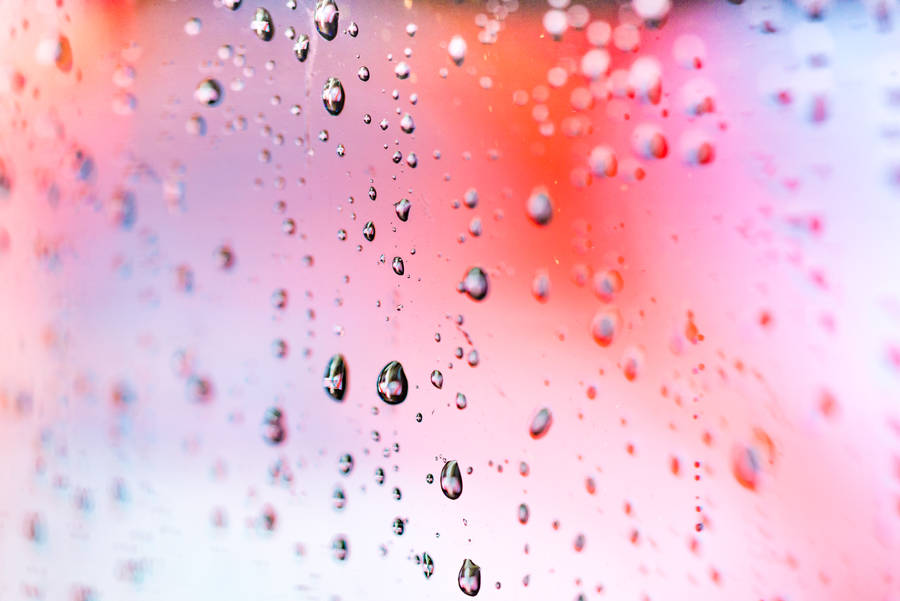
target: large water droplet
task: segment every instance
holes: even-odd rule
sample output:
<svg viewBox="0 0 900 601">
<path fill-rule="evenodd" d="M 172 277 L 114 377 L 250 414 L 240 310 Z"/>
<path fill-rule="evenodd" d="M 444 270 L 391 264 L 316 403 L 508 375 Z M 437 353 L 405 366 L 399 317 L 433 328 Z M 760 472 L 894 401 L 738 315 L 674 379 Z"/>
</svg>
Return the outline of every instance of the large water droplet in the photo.
<svg viewBox="0 0 900 601">
<path fill-rule="evenodd" d="M 391 361 L 382 369 L 377 380 L 377 392 L 380 398 L 387 404 L 394 405 L 401 403 L 405 400 L 408 389 L 408 383 L 402 365 L 396 361 Z"/>
<path fill-rule="evenodd" d="M 216 79 L 208 78 L 201 81 L 195 90 L 194 95 L 195 100 L 201 104 L 209 106 L 217 106 L 221 101 L 223 97 L 223 91 L 221 86 Z"/>
<path fill-rule="evenodd" d="M 463 487 L 461 472 L 457 461 L 451 460 L 446 463 L 442 469 L 440 477 L 440 485 L 444 494 L 448 499 L 455 500 L 461 495 Z"/>
<path fill-rule="evenodd" d="M 347 385 L 347 367 L 343 355 L 339 354 L 335 354 L 329 360 L 326 366 L 323 381 L 323 385 L 327 393 L 334 399 L 338 401 L 342 401 Z"/>
<path fill-rule="evenodd" d="M 323 102 L 326 109 L 330 114 L 335 115 L 340 114 L 344 106 L 345 96 L 343 87 L 339 79 L 332 77 L 328 79 L 323 87 L 322 96 Z"/>
<path fill-rule="evenodd" d="M 334 0 L 317 0 L 315 7 L 314 19 L 318 33 L 327 40 L 334 40 L 338 30 L 339 10 Z"/>
<path fill-rule="evenodd" d="M 271 15 L 267 9 L 260 7 L 255 11 L 253 20 L 251 22 L 251 28 L 259 39 L 268 42 L 274 37 L 274 24 Z"/>
<path fill-rule="evenodd" d="M 534 439 L 539 439 L 545 435 L 549 429 L 552 423 L 552 414 L 548 408 L 541 408 L 535 415 L 532 420 L 529 430 L 530 436 Z"/>
<path fill-rule="evenodd" d="M 458 584 L 461 591 L 469 596 L 476 596 L 480 590 L 481 576 L 480 567 L 469 559 L 467 557 L 462 564 L 458 576 Z"/>
</svg>

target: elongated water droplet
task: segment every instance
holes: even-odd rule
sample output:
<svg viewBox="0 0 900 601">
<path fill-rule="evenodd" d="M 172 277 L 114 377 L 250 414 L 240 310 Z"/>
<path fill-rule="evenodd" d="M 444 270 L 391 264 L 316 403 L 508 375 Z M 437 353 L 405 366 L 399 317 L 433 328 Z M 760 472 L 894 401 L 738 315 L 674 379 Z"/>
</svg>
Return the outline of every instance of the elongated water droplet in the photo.
<svg viewBox="0 0 900 601">
<path fill-rule="evenodd" d="M 538 439 L 544 436 L 549 429 L 552 423 L 552 414 L 548 408 L 541 408 L 535 415 L 532 421 L 529 429 L 530 435 L 533 439 Z"/>
<path fill-rule="evenodd" d="M 260 40 L 268 42 L 273 38 L 274 32 L 274 23 L 268 10 L 262 7 L 258 7 L 255 12 L 253 20 L 251 22 L 251 28 Z"/>
<path fill-rule="evenodd" d="M 293 47 L 293 50 L 298 61 L 302 62 L 306 60 L 308 56 L 310 45 L 310 37 L 306 34 L 300 34 Z"/>
<path fill-rule="evenodd" d="M 401 257 L 398 256 L 393 258 L 392 263 L 392 268 L 394 272 L 398 275 L 402 276 L 405 271 L 404 263 Z"/>
<path fill-rule="evenodd" d="M 344 509 L 346 505 L 346 496 L 344 490 L 340 487 L 336 487 L 333 493 L 333 501 L 335 509 L 339 511 Z"/>
<path fill-rule="evenodd" d="M 467 557 L 461 565 L 458 577 L 458 584 L 461 591 L 469 596 L 476 596 L 480 590 L 481 576 L 480 567 L 469 559 Z"/>
<path fill-rule="evenodd" d="M 368 221 L 365 225 L 363 229 L 363 235 L 366 240 L 370 242 L 374 240 L 376 231 L 374 223 L 372 221 Z"/>
<path fill-rule="evenodd" d="M 385 473 L 383 468 L 378 467 L 375 471 L 375 480 L 378 485 L 383 485 L 385 478 Z"/>
<path fill-rule="evenodd" d="M 329 360 L 326 366 L 323 381 L 323 385 L 327 393 L 334 399 L 338 401 L 342 401 L 347 385 L 347 369 L 344 357 L 340 354 L 335 354 Z"/>
<path fill-rule="evenodd" d="M 334 40 L 338 30 L 339 10 L 334 0 L 316 0 L 314 18 L 318 33 L 327 40 Z"/>
<path fill-rule="evenodd" d="M 438 370 L 434 370 L 431 374 L 431 382 L 437 389 L 441 389 L 443 384 L 443 377 L 442 373 Z"/>
<path fill-rule="evenodd" d="M 345 96 L 343 87 L 339 79 L 332 77 L 326 81 L 323 87 L 322 98 L 325 108 L 330 114 L 335 115 L 340 114 L 344 106 Z"/>
<path fill-rule="evenodd" d="M 443 466 L 440 477 L 440 486 L 445 496 L 449 499 L 453 500 L 458 499 L 462 492 L 463 486 L 460 468 L 456 460 L 450 460 Z"/>
<path fill-rule="evenodd" d="M 368 81 L 370 77 L 369 69 L 365 66 L 361 66 L 358 70 L 357 73 L 359 79 L 364 82 Z"/>
<path fill-rule="evenodd" d="M 461 393 L 457 393 L 456 400 L 456 405 L 459 410 L 464 410 L 467 406 L 467 399 L 464 394 L 460 392 Z"/>
<path fill-rule="evenodd" d="M 469 297 L 476 301 L 480 301 L 484 299 L 488 292 L 488 282 L 486 273 L 479 267 L 473 267 L 468 271 L 460 285 L 461 290 L 467 293 Z"/>
<path fill-rule="evenodd" d="M 377 392 L 380 398 L 387 404 L 394 405 L 401 403 L 405 400 L 408 389 L 408 383 L 402 365 L 396 361 L 390 361 L 382 370 L 379 375 L 377 382 Z"/>
<path fill-rule="evenodd" d="M 354 464 L 354 460 L 351 454 L 345 452 L 339 459 L 339 469 L 340 473 L 344 475 L 348 475 L 352 471 Z"/>
<path fill-rule="evenodd" d="M 217 106 L 221 101 L 223 97 L 223 91 L 220 83 L 216 79 L 208 78 L 201 81 L 198 85 L 194 93 L 194 97 L 197 102 L 209 106 Z"/>
<path fill-rule="evenodd" d="M 528 506 L 524 503 L 521 503 L 518 509 L 518 519 L 520 523 L 524 525 L 528 522 L 529 516 L 530 514 Z"/>
<path fill-rule="evenodd" d="M 422 558 L 423 572 L 426 579 L 430 578 L 434 572 L 434 563 L 432 558 L 427 552 L 423 552 Z"/>
<path fill-rule="evenodd" d="M 411 203 L 408 199 L 404 198 L 394 204 L 395 213 L 401 221 L 406 222 L 408 219 L 411 208 Z"/>
</svg>

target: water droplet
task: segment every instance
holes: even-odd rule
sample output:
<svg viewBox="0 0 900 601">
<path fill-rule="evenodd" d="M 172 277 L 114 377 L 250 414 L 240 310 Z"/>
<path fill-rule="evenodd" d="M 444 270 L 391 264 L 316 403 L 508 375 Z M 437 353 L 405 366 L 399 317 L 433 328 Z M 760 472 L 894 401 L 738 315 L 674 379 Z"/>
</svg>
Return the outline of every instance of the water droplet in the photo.
<svg viewBox="0 0 900 601">
<path fill-rule="evenodd" d="M 405 113 L 401 119 L 400 124 L 401 130 L 407 134 L 411 134 L 415 129 L 415 124 L 412 117 L 409 113 Z"/>
<path fill-rule="evenodd" d="M 364 82 L 368 81 L 370 78 L 370 74 L 369 70 L 366 66 L 362 66 L 358 69 L 357 74 L 359 79 Z"/>
<path fill-rule="evenodd" d="M 422 558 L 423 572 L 426 579 L 430 578 L 434 572 L 434 563 L 432 558 L 427 552 L 423 552 Z"/>
<path fill-rule="evenodd" d="M 442 373 L 438 370 L 434 370 L 431 374 L 431 382 L 436 389 L 441 389 L 443 384 L 443 377 Z"/>
<path fill-rule="evenodd" d="M 201 104 L 209 106 L 217 106 L 221 101 L 223 97 L 223 91 L 220 83 L 216 79 L 208 78 L 201 81 L 195 90 L 194 95 L 195 100 Z"/>
<path fill-rule="evenodd" d="M 417 25 L 414 23 L 409 23 L 406 27 L 406 32 L 409 37 L 414 37 L 417 31 Z"/>
<path fill-rule="evenodd" d="M 340 487 L 336 487 L 333 493 L 333 500 L 334 508 L 339 511 L 343 509 L 346 505 L 346 498 L 344 490 Z"/>
<path fill-rule="evenodd" d="M 408 383 L 402 365 L 396 361 L 391 361 L 382 369 L 377 380 L 377 392 L 379 397 L 386 403 L 390 405 L 395 405 L 401 403 L 405 400 L 408 389 Z"/>
<path fill-rule="evenodd" d="M 488 282 L 486 273 L 479 267 L 473 267 L 469 269 L 460 285 L 462 290 L 466 292 L 470 298 L 476 301 L 480 301 L 484 299 L 488 292 Z"/>
<path fill-rule="evenodd" d="M 547 190 L 541 186 L 533 190 L 527 201 L 526 208 L 528 215 L 532 221 L 538 225 L 543 226 L 547 225 L 551 221 L 553 214 L 553 206 Z"/>
<path fill-rule="evenodd" d="M 370 242 L 374 240 L 376 231 L 375 230 L 375 226 L 372 221 L 368 221 L 365 225 L 363 229 L 363 235 L 366 240 Z"/>
<path fill-rule="evenodd" d="M 351 22 L 348 27 L 347 32 L 350 36 L 356 38 L 359 32 L 359 28 L 356 22 L 351 21 Z"/>
<path fill-rule="evenodd" d="M 223 6 L 230 10 L 235 11 L 241 6 L 243 0 L 223 0 Z"/>
<path fill-rule="evenodd" d="M 402 535 L 405 530 L 405 525 L 403 519 L 399 517 L 396 517 L 392 524 L 392 529 L 394 534 L 398 536 Z"/>
<path fill-rule="evenodd" d="M 310 37 L 306 34 L 300 34 L 293 46 L 293 50 L 298 61 L 303 62 L 307 59 L 310 46 Z"/>
<path fill-rule="evenodd" d="M 326 392 L 334 399 L 338 401 L 342 400 L 348 383 L 347 378 L 347 369 L 344 357 L 340 354 L 335 354 L 329 360 L 326 366 L 324 375 L 323 384 Z"/>
<path fill-rule="evenodd" d="M 458 409 L 462 410 L 467 407 L 467 400 L 465 394 L 461 393 L 457 393 L 456 400 L 456 405 Z"/>
<path fill-rule="evenodd" d="M 383 485 L 385 478 L 385 473 L 382 468 L 378 467 L 375 471 L 375 480 L 378 485 Z"/>
<path fill-rule="evenodd" d="M 333 555 L 337 561 L 345 561 L 349 554 L 349 546 L 345 537 L 341 535 L 334 538 L 332 545 Z"/>
<path fill-rule="evenodd" d="M 314 18 L 317 30 L 320 35 L 327 40 L 334 40 L 338 30 L 339 10 L 334 0 L 317 0 L 315 7 Z"/>
<path fill-rule="evenodd" d="M 395 70 L 395 74 L 398 79 L 404 80 L 408 78 L 410 74 L 410 67 L 406 62 L 402 61 L 396 65 Z"/>
<path fill-rule="evenodd" d="M 348 475 L 352 471 L 354 464 L 354 460 L 351 454 L 345 452 L 339 459 L 339 469 L 340 473 L 344 475 Z"/>
<path fill-rule="evenodd" d="M 588 161 L 591 172 L 596 176 L 613 177 L 617 174 L 618 164 L 616 153 L 609 146 L 598 145 L 592 149 Z"/>
<path fill-rule="evenodd" d="M 287 430 L 284 421 L 284 417 L 282 411 L 276 407 L 271 407 L 266 412 L 262 424 L 262 435 L 264 440 L 271 445 L 278 445 L 284 442 Z"/>
<path fill-rule="evenodd" d="M 521 503 L 518 509 L 518 519 L 520 523 L 524 525 L 528 522 L 529 516 L 530 514 L 528 506 L 524 503 Z"/>
<path fill-rule="evenodd" d="M 461 66 L 465 58 L 467 47 L 466 41 L 459 35 L 455 35 L 451 39 L 448 45 L 448 52 L 451 58 L 457 66 Z"/>
<path fill-rule="evenodd" d="M 408 199 L 404 198 L 394 204 L 395 213 L 402 222 L 406 222 L 408 219 L 411 207 L 411 203 Z"/>
<path fill-rule="evenodd" d="M 459 498 L 463 489 L 463 485 L 460 468 L 456 460 L 451 460 L 444 464 L 440 476 L 440 485 L 443 492 L 446 497 L 451 500 L 455 500 Z"/>
<path fill-rule="evenodd" d="M 597 312 L 592 320 L 591 331 L 593 337 L 596 343 L 603 347 L 609 346 L 612 342 L 619 326 L 620 318 L 618 312 L 614 309 L 604 309 Z"/>
<path fill-rule="evenodd" d="M 251 28 L 260 40 L 268 42 L 273 38 L 274 32 L 274 24 L 271 15 L 267 9 L 260 7 L 255 10 L 253 21 L 251 21 Z"/>
<path fill-rule="evenodd" d="M 552 414 L 548 408 L 541 408 L 535 415 L 532 420 L 529 430 L 530 436 L 534 439 L 539 439 L 546 435 L 552 423 Z"/>
<path fill-rule="evenodd" d="M 345 98 L 343 86 L 337 78 L 332 77 L 328 79 L 323 87 L 322 95 L 322 99 L 325 107 L 328 112 L 333 115 L 339 115 L 343 109 Z"/>
<path fill-rule="evenodd" d="M 737 445 L 732 451 L 732 473 L 739 484 L 745 488 L 752 491 L 757 489 L 759 482 L 760 462 L 755 451 L 752 447 Z"/>
<path fill-rule="evenodd" d="M 393 497 L 396 501 L 400 501 L 402 496 L 400 489 L 396 487 L 394 487 L 392 491 L 392 495 Z"/>
<path fill-rule="evenodd" d="M 480 590 L 481 578 L 481 574 L 480 567 L 469 559 L 467 557 L 462 564 L 458 576 L 458 584 L 461 591 L 469 596 L 476 596 Z"/>
</svg>

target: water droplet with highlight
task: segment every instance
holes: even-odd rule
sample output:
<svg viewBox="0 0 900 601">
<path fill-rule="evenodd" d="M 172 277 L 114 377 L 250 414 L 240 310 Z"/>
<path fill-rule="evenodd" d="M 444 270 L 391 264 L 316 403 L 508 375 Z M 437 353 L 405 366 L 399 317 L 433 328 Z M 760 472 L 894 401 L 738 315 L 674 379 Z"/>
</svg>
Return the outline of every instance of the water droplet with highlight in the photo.
<svg viewBox="0 0 900 601">
<path fill-rule="evenodd" d="M 401 129 L 404 133 L 411 134 L 415 129 L 415 124 L 412 117 L 409 113 L 405 113 L 401 119 L 400 124 Z"/>
<path fill-rule="evenodd" d="M 488 282 L 486 273 L 479 267 L 472 267 L 466 274 L 461 284 L 462 290 L 466 292 L 469 297 L 476 301 L 480 301 L 484 299 L 488 292 Z"/>
<path fill-rule="evenodd" d="M 339 354 L 335 354 L 329 360 L 326 366 L 323 381 L 323 385 L 326 392 L 335 400 L 342 401 L 347 385 L 347 367 L 343 355 Z"/>
<path fill-rule="evenodd" d="M 546 189 L 539 186 L 533 190 L 527 201 L 526 208 L 529 218 L 538 225 L 545 226 L 551 221 L 553 214 L 552 202 Z"/>
<path fill-rule="evenodd" d="M 401 257 L 395 256 L 392 261 L 392 268 L 395 274 L 402 276 L 405 272 L 405 268 L 404 263 Z"/>
<path fill-rule="evenodd" d="M 396 361 L 391 361 L 382 369 L 377 380 L 377 392 L 379 397 L 386 403 L 390 405 L 395 405 L 401 403 L 405 400 L 408 389 L 408 383 L 402 365 Z"/>
<path fill-rule="evenodd" d="M 411 208 L 411 203 L 408 199 L 404 198 L 394 204 L 395 213 L 402 222 L 407 222 Z"/>
<path fill-rule="evenodd" d="M 480 590 L 481 578 L 481 574 L 480 567 L 469 559 L 467 557 L 462 564 L 458 576 L 458 584 L 461 591 L 469 596 L 476 596 Z"/>
<path fill-rule="evenodd" d="M 221 101 L 223 97 L 223 91 L 220 83 L 216 80 L 208 77 L 200 82 L 194 92 L 194 97 L 196 101 L 207 106 L 217 106 Z"/>
<path fill-rule="evenodd" d="M 271 41 L 274 35 L 274 24 L 271 15 L 267 9 L 260 7 L 255 10 L 254 17 L 251 23 L 251 28 L 259 39 L 266 42 Z"/>
<path fill-rule="evenodd" d="M 450 460 L 443 467 L 440 476 L 440 485 L 444 495 L 451 500 L 455 500 L 459 498 L 463 489 L 463 485 L 460 468 L 456 460 Z"/>
<path fill-rule="evenodd" d="M 432 558 L 427 552 L 423 552 L 422 559 L 423 572 L 426 579 L 430 578 L 434 572 L 434 563 Z"/>
<path fill-rule="evenodd" d="M 430 380 L 436 389 L 441 389 L 443 384 L 443 377 L 442 373 L 438 370 L 434 370 L 431 374 Z"/>
<path fill-rule="evenodd" d="M 341 561 L 345 561 L 349 554 L 349 546 L 345 536 L 336 536 L 332 544 L 333 555 L 336 560 Z"/>
<path fill-rule="evenodd" d="M 276 407 L 272 407 L 267 410 L 264 416 L 262 427 L 262 435 L 264 440 L 271 445 L 278 445 L 284 442 L 286 438 L 286 428 L 282 411 Z"/>
<path fill-rule="evenodd" d="M 363 235 L 366 240 L 370 242 L 374 240 L 376 231 L 375 230 L 375 226 L 372 221 L 368 221 L 365 225 L 363 229 Z"/>
<path fill-rule="evenodd" d="M 448 45 L 448 52 L 451 58 L 457 66 L 461 66 L 465 58 L 467 49 L 467 42 L 459 35 L 455 35 L 451 39 Z"/>
<path fill-rule="evenodd" d="M 327 40 L 333 40 L 338 32 L 339 11 L 337 5 L 334 0 L 317 0 L 315 7 L 314 18 L 317 30 L 320 35 Z"/>
<path fill-rule="evenodd" d="M 307 59 L 310 46 L 310 37 L 306 34 L 300 34 L 293 46 L 293 50 L 298 61 L 303 62 Z"/>
<path fill-rule="evenodd" d="M 328 112 L 333 115 L 339 115 L 344 107 L 345 96 L 343 87 L 339 79 L 332 77 L 326 81 L 323 87 L 322 95 L 322 99 L 325 107 Z"/>
</svg>

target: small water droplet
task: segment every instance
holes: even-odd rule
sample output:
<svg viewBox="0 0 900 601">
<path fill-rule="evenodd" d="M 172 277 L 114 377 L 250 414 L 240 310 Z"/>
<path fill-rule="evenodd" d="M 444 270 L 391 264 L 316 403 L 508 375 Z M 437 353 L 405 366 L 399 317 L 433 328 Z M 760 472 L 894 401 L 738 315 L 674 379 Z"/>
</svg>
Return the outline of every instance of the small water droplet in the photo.
<svg viewBox="0 0 900 601">
<path fill-rule="evenodd" d="M 451 58 L 457 66 L 461 66 L 465 58 L 467 50 L 467 42 L 459 35 L 455 35 L 451 39 L 448 45 L 448 52 Z"/>
<path fill-rule="evenodd" d="M 338 78 L 330 77 L 323 86 L 322 97 L 323 102 L 326 109 L 330 114 L 335 115 L 340 114 L 344 106 L 345 96 L 343 86 Z"/>
<path fill-rule="evenodd" d="M 402 276 L 405 270 L 404 263 L 401 257 L 395 256 L 392 261 L 392 268 L 395 274 Z"/>
<path fill-rule="evenodd" d="M 402 222 L 407 222 L 411 208 L 411 203 L 408 199 L 404 198 L 394 204 L 395 213 Z"/>
<path fill-rule="evenodd" d="M 423 552 L 422 558 L 423 572 L 426 579 L 430 578 L 434 572 L 434 563 L 432 558 L 427 552 Z"/>
<path fill-rule="evenodd" d="M 466 292 L 469 297 L 476 301 L 480 301 L 484 299 L 488 292 L 488 282 L 486 273 L 479 267 L 472 267 L 466 274 L 460 285 L 462 291 Z"/>
<path fill-rule="evenodd" d="M 434 370 L 431 374 L 431 382 L 436 389 L 441 389 L 443 384 L 443 377 L 442 373 L 438 370 Z"/>
<path fill-rule="evenodd" d="M 298 61 L 303 62 L 307 59 L 310 46 L 310 37 L 306 34 L 300 34 L 293 46 L 293 50 Z"/>
<path fill-rule="evenodd" d="M 403 520 L 398 516 L 393 522 L 392 527 L 393 533 L 398 536 L 402 535 L 405 530 L 405 525 Z"/>
<path fill-rule="evenodd" d="M 365 225 L 363 229 L 363 235 L 366 240 L 370 242 L 374 240 L 376 231 L 374 223 L 372 221 L 368 221 Z"/>
<path fill-rule="evenodd" d="M 345 537 L 341 535 L 334 538 L 332 545 L 333 555 L 337 561 L 345 561 L 349 554 L 349 546 Z"/>
<path fill-rule="evenodd" d="M 412 117 L 409 113 L 405 113 L 401 119 L 400 124 L 401 130 L 406 133 L 409 134 L 413 133 L 415 129 L 415 124 Z"/>
<path fill-rule="evenodd" d="M 529 516 L 530 514 L 528 506 L 524 503 L 519 505 L 518 512 L 518 519 L 520 523 L 524 525 L 528 522 Z"/>
<path fill-rule="evenodd" d="M 267 410 L 264 416 L 262 427 L 262 435 L 264 440 L 271 445 L 278 445 L 284 442 L 286 438 L 287 431 L 282 411 L 276 407 L 272 407 Z"/>
<path fill-rule="evenodd" d="M 466 396 L 462 393 L 457 393 L 456 400 L 456 405 L 458 409 L 462 410 L 467 407 L 467 400 Z"/>
<path fill-rule="evenodd" d="M 347 368 L 344 356 L 340 354 L 336 354 L 331 357 L 326 365 L 323 382 L 324 390 L 335 400 L 342 401 L 347 385 Z"/>
<path fill-rule="evenodd" d="M 339 459 L 339 469 L 340 473 L 344 475 L 348 475 L 352 471 L 354 464 L 354 460 L 351 454 L 345 452 Z"/>
<path fill-rule="evenodd" d="M 201 81 L 195 90 L 194 95 L 195 100 L 201 104 L 209 106 L 217 106 L 221 101 L 223 97 L 223 91 L 220 83 L 216 79 L 208 78 Z"/>
<path fill-rule="evenodd" d="M 548 408 L 541 408 L 535 415 L 532 420 L 529 430 L 530 436 L 534 439 L 542 438 L 548 431 L 552 423 L 552 414 Z"/>
<path fill-rule="evenodd" d="M 528 199 L 526 207 L 529 218 L 538 225 L 543 226 L 547 225 L 551 221 L 553 214 L 553 206 L 549 195 L 546 189 L 542 187 L 539 187 L 534 189 Z"/>
</svg>

